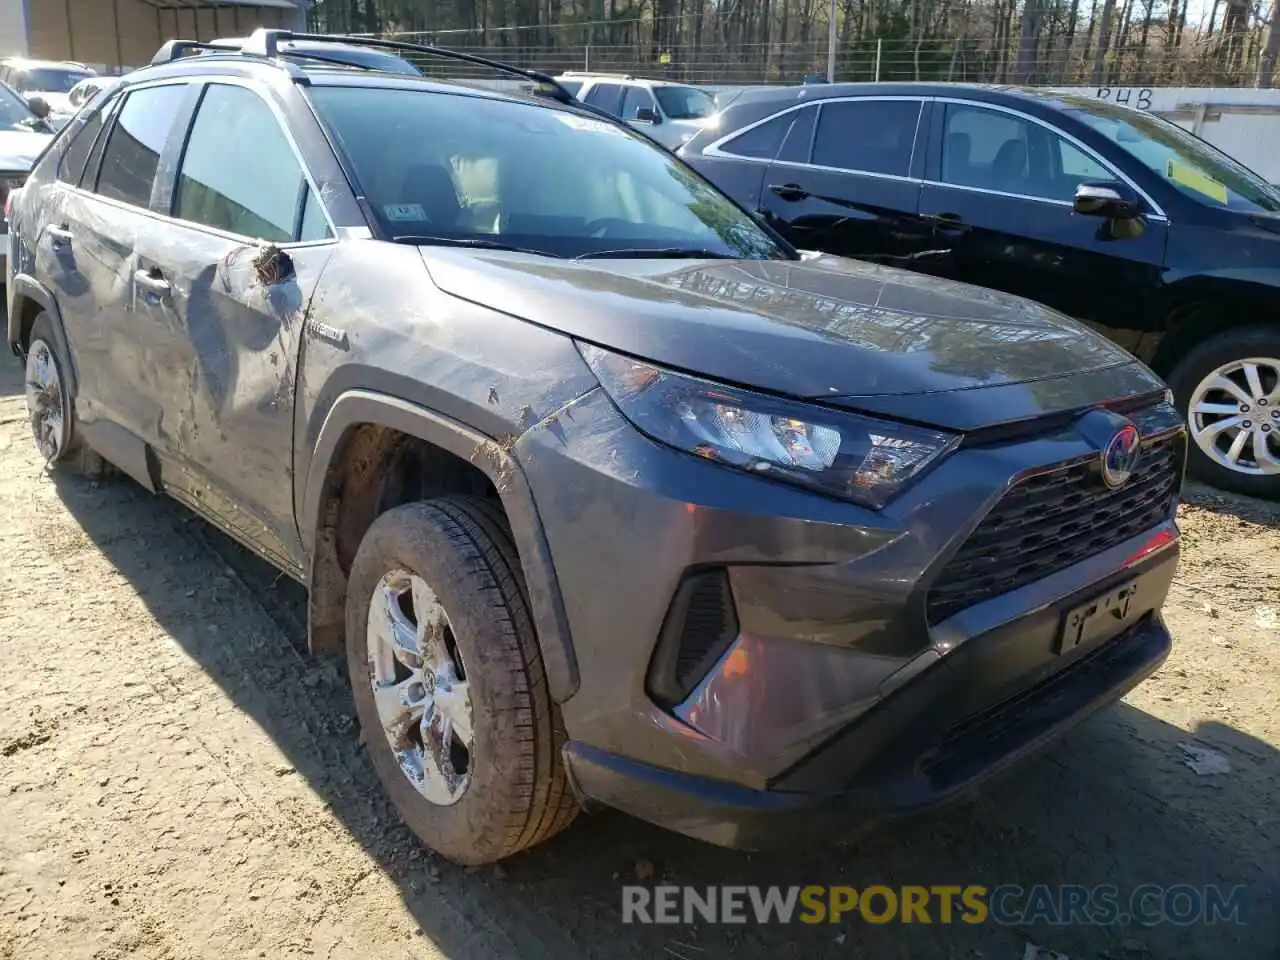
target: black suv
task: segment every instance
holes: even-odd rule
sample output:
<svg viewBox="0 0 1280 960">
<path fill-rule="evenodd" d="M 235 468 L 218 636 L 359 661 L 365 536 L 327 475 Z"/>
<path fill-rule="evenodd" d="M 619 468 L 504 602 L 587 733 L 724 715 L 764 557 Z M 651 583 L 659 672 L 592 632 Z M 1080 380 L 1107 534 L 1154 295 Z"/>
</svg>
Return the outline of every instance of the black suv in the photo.
<svg viewBox="0 0 1280 960">
<path fill-rule="evenodd" d="M 1280 190 L 1176 124 L 1137 109 L 1054 92 L 944 84 L 840 84 L 773 89 L 742 94 L 721 116 L 717 129 L 699 134 L 680 151 L 686 160 L 799 246 L 899 266 L 1027 296 L 1083 320 L 1139 356 L 1170 383 L 1193 436 L 1189 469 L 1216 486 L 1256 495 L 1280 496 Z"/>
<path fill-rule="evenodd" d="M 535 84 L 528 96 L 300 61 L 279 51 L 289 34 L 261 32 L 237 52 L 181 57 L 172 49 L 89 104 L 44 156 L 12 204 L 9 341 L 26 364 L 27 400 L 38 452 L 52 463 L 98 469 L 103 457 L 148 489 L 174 497 L 309 587 L 311 647 L 345 651 L 356 708 L 374 764 L 406 821 L 430 846 L 463 863 L 499 859 L 552 835 L 590 798 L 713 842 L 753 847 L 819 834 L 954 797 L 1129 689 L 1163 662 L 1171 642 L 1159 613 L 1175 571 L 1185 432 L 1160 380 L 1127 353 L 1072 320 L 1010 295 L 825 255 L 802 257 L 661 146 L 576 101 L 543 75 L 507 70 Z"/>
</svg>

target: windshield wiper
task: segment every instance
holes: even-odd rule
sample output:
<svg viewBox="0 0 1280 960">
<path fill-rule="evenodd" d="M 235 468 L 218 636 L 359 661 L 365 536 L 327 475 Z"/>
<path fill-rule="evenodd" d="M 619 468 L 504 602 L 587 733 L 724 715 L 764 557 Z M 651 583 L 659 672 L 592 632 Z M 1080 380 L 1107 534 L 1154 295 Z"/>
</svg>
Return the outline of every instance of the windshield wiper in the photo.
<svg viewBox="0 0 1280 960">
<path fill-rule="evenodd" d="M 671 259 L 688 258 L 715 259 L 743 259 L 734 255 L 706 249 L 670 247 L 671 248 L 625 248 L 587 252 L 574 258 L 576 260 L 607 258 L 667 258 Z"/>
<path fill-rule="evenodd" d="M 425 235 L 396 235 L 391 238 L 393 242 L 481 249 L 523 253 L 546 257 L 560 257 L 547 251 L 507 244 L 501 241 L 478 238 L 459 238 Z"/>
</svg>

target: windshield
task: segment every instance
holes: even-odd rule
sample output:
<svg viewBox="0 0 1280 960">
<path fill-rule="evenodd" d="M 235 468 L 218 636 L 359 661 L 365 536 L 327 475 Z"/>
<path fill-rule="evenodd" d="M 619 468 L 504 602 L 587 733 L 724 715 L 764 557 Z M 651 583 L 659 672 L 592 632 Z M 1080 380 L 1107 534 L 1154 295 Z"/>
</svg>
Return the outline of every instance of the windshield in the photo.
<svg viewBox="0 0 1280 960">
<path fill-rule="evenodd" d="M 652 88 L 664 114 L 672 120 L 689 119 L 700 119 L 710 116 L 716 112 L 716 105 L 712 96 L 701 90 L 693 87 L 673 86 L 661 86 Z"/>
<path fill-rule="evenodd" d="M 669 255 L 678 250 L 700 251 L 709 256 L 762 259 L 789 256 L 740 208 L 662 148 L 616 124 L 579 113 L 527 103 L 429 91 L 352 86 L 312 86 L 310 96 L 346 154 L 380 227 L 389 236 L 434 238 L 514 247 L 560 257 L 596 255 L 636 256 L 642 249 Z"/>
<path fill-rule="evenodd" d="M 1151 114 L 1090 105 L 1088 109 L 1072 109 L 1068 112 L 1104 135 L 1119 147 L 1184 194 L 1207 205 L 1248 212 L 1280 212 L 1280 193 L 1255 173 L 1175 124 Z"/>
<path fill-rule="evenodd" d="M 36 92 L 67 93 L 79 82 L 92 74 L 86 71 L 58 68 L 33 68 L 23 71 L 18 80 L 18 86 L 24 92 Z"/>
<path fill-rule="evenodd" d="M 31 129 L 30 124 L 24 124 L 23 121 L 29 121 L 34 119 L 34 115 L 23 100 L 2 84 L 0 84 L 0 129 L 15 129 L 27 130 Z"/>
</svg>

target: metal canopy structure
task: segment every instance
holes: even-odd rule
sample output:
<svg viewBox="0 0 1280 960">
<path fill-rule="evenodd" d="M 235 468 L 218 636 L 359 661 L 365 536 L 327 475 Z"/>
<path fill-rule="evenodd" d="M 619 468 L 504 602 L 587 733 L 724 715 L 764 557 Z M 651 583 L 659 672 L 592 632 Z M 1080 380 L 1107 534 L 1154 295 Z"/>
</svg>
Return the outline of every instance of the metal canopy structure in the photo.
<svg viewBox="0 0 1280 960">
<path fill-rule="evenodd" d="M 256 7 L 289 10 L 308 9 L 312 6 L 313 0 L 141 0 L 148 5 L 160 9 L 180 9 L 211 10 L 219 8 L 242 7 Z"/>
<path fill-rule="evenodd" d="M 119 72 L 145 65 L 164 42 L 176 38 L 208 40 L 223 36 L 244 36 L 261 27 L 296 30 L 304 29 L 312 0 L 0 0 L 0 5 L 15 3 L 25 32 L 22 43 L 11 43 L 15 50 L 35 58 L 80 61 L 106 72 Z"/>
</svg>

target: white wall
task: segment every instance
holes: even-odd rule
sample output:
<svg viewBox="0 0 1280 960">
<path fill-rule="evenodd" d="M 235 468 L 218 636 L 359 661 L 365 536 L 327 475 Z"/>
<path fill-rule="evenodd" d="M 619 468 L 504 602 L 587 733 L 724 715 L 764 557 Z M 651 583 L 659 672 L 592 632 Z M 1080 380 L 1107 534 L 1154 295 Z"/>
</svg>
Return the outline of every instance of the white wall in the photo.
<svg viewBox="0 0 1280 960">
<path fill-rule="evenodd" d="M 1194 88 L 1163 88 L 1129 87 L 1105 88 L 1061 88 L 1066 92 L 1119 103 L 1158 114 L 1195 133 L 1255 171 L 1272 183 L 1280 183 L 1280 89 Z"/>
<path fill-rule="evenodd" d="M 27 26 L 25 17 L 24 0 L 0 0 L 0 56 L 24 56 L 28 55 L 27 34 Z"/>
</svg>

